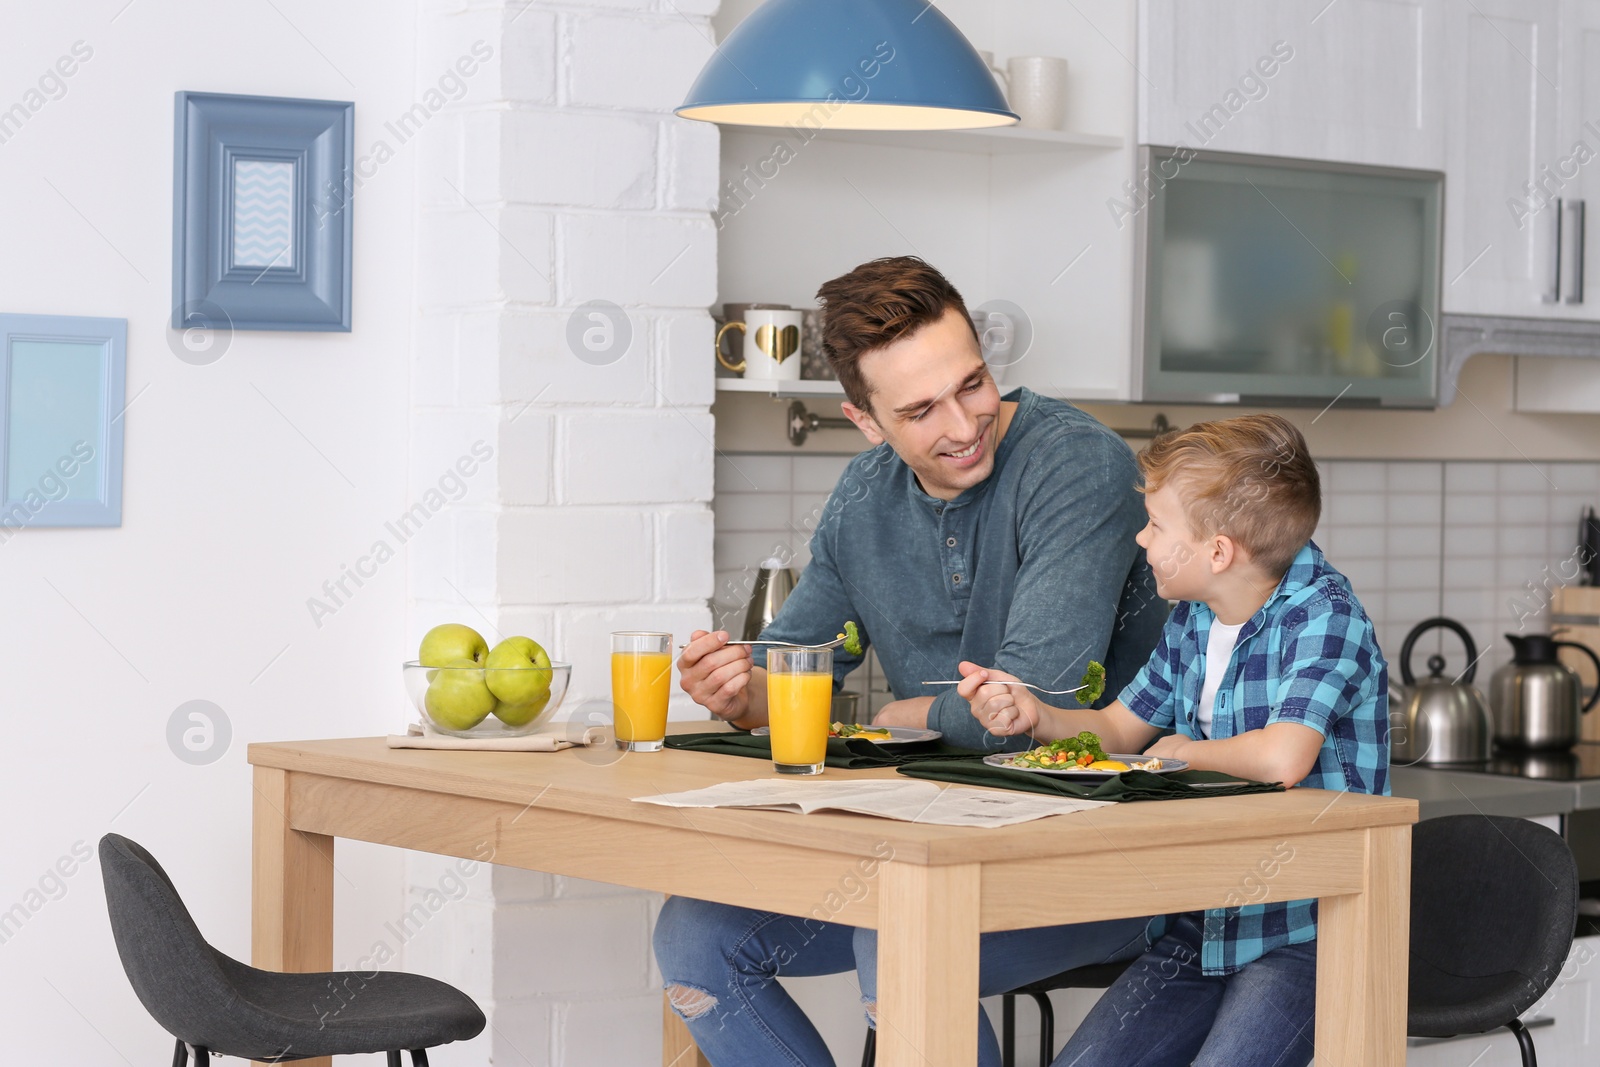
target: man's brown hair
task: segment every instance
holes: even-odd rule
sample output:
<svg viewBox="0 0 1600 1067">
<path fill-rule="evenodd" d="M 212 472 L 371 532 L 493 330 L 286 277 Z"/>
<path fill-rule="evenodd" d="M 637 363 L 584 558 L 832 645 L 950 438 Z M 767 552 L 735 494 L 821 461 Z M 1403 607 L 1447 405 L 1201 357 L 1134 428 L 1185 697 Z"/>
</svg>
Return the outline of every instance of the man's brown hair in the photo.
<svg viewBox="0 0 1600 1067">
<path fill-rule="evenodd" d="M 822 285 L 816 295 L 824 310 L 822 347 L 850 402 L 871 414 L 871 391 L 859 368 L 860 357 L 940 320 L 949 309 L 955 309 L 969 325 L 976 341 L 977 333 L 961 295 L 940 272 L 916 256 L 876 258 Z"/>
<path fill-rule="evenodd" d="M 1185 508 L 1190 528 L 1197 538 L 1226 534 L 1265 572 L 1280 577 L 1314 532 L 1320 515 L 1320 479 L 1304 438 L 1296 426 L 1276 415 L 1258 414 L 1202 423 L 1158 437 L 1137 456 L 1147 493 L 1171 483 Z"/>
</svg>

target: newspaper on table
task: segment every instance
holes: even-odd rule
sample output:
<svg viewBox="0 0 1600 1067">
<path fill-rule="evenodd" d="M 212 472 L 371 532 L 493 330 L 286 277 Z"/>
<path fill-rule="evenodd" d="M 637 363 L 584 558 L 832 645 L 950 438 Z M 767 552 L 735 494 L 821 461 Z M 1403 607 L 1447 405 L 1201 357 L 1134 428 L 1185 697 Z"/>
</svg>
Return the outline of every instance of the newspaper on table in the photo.
<svg viewBox="0 0 1600 1067">
<path fill-rule="evenodd" d="M 1104 806 L 1110 802 L 991 790 L 910 780 L 794 781 L 762 779 L 723 783 L 691 791 L 633 798 L 639 802 L 676 807 L 719 807 L 785 811 L 804 814 L 827 810 L 864 814 L 916 823 L 975 827 L 998 827 Z"/>
</svg>

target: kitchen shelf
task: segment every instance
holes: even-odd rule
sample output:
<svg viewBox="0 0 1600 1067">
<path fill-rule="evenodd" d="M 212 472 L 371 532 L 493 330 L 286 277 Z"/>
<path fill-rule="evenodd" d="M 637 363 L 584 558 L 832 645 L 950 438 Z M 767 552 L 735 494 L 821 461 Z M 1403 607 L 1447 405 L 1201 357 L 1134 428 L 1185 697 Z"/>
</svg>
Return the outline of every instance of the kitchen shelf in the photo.
<svg viewBox="0 0 1600 1067">
<path fill-rule="evenodd" d="M 825 380 L 791 380 L 787 381 L 749 380 L 738 378 L 717 378 L 716 389 L 722 392 L 762 393 L 777 398 L 808 396 L 845 396 L 840 382 Z"/>
<path fill-rule="evenodd" d="M 983 129 L 940 131 L 884 131 L 824 129 L 815 131 L 812 139 L 842 143 L 865 144 L 904 148 L 940 150 L 995 155 L 1053 153 L 1088 150 L 1114 150 L 1124 147 L 1124 139 L 1119 136 L 1028 128 L 1014 126 Z M 749 127 L 739 131 L 745 134 L 795 133 L 791 127 Z"/>
</svg>

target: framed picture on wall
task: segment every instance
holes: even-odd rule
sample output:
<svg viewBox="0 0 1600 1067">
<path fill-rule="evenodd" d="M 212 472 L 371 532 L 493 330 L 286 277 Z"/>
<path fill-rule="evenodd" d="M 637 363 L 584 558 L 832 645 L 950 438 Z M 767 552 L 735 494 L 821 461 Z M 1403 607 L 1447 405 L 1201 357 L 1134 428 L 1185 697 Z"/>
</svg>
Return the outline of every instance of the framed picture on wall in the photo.
<svg viewBox="0 0 1600 1067">
<path fill-rule="evenodd" d="M 0 314 L 0 528 L 34 527 L 120 526 L 121 522 L 123 426 L 125 399 L 126 319 Z"/>
<path fill-rule="evenodd" d="M 351 196 L 353 192 L 353 102 L 177 92 L 175 106 L 173 329 L 224 325 L 239 330 L 349 331 L 351 327 Z"/>
</svg>

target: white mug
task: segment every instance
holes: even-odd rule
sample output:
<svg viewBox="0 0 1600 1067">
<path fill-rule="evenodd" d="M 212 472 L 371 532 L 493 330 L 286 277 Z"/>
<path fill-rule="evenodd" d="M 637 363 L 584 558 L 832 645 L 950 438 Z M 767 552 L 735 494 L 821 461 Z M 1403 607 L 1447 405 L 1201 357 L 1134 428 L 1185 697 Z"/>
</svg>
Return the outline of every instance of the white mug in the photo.
<svg viewBox="0 0 1600 1067">
<path fill-rule="evenodd" d="M 748 380 L 764 380 L 787 381 L 799 380 L 801 375 L 801 336 L 804 314 L 798 310 L 748 309 L 743 321 L 735 320 L 725 323 L 717 332 L 715 346 L 717 359 L 727 369 L 742 374 Z M 722 340 L 731 329 L 744 333 L 744 358 L 736 363 L 729 361 L 722 349 Z"/>
<path fill-rule="evenodd" d="M 1064 123 L 1067 74 L 1067 60 L 1058 57 L 1026 56 L 1011 58 L 1007 64 L 1008 101 L 1024 127 L 1044 129 L 1060 129 Z"/>
</svg>

